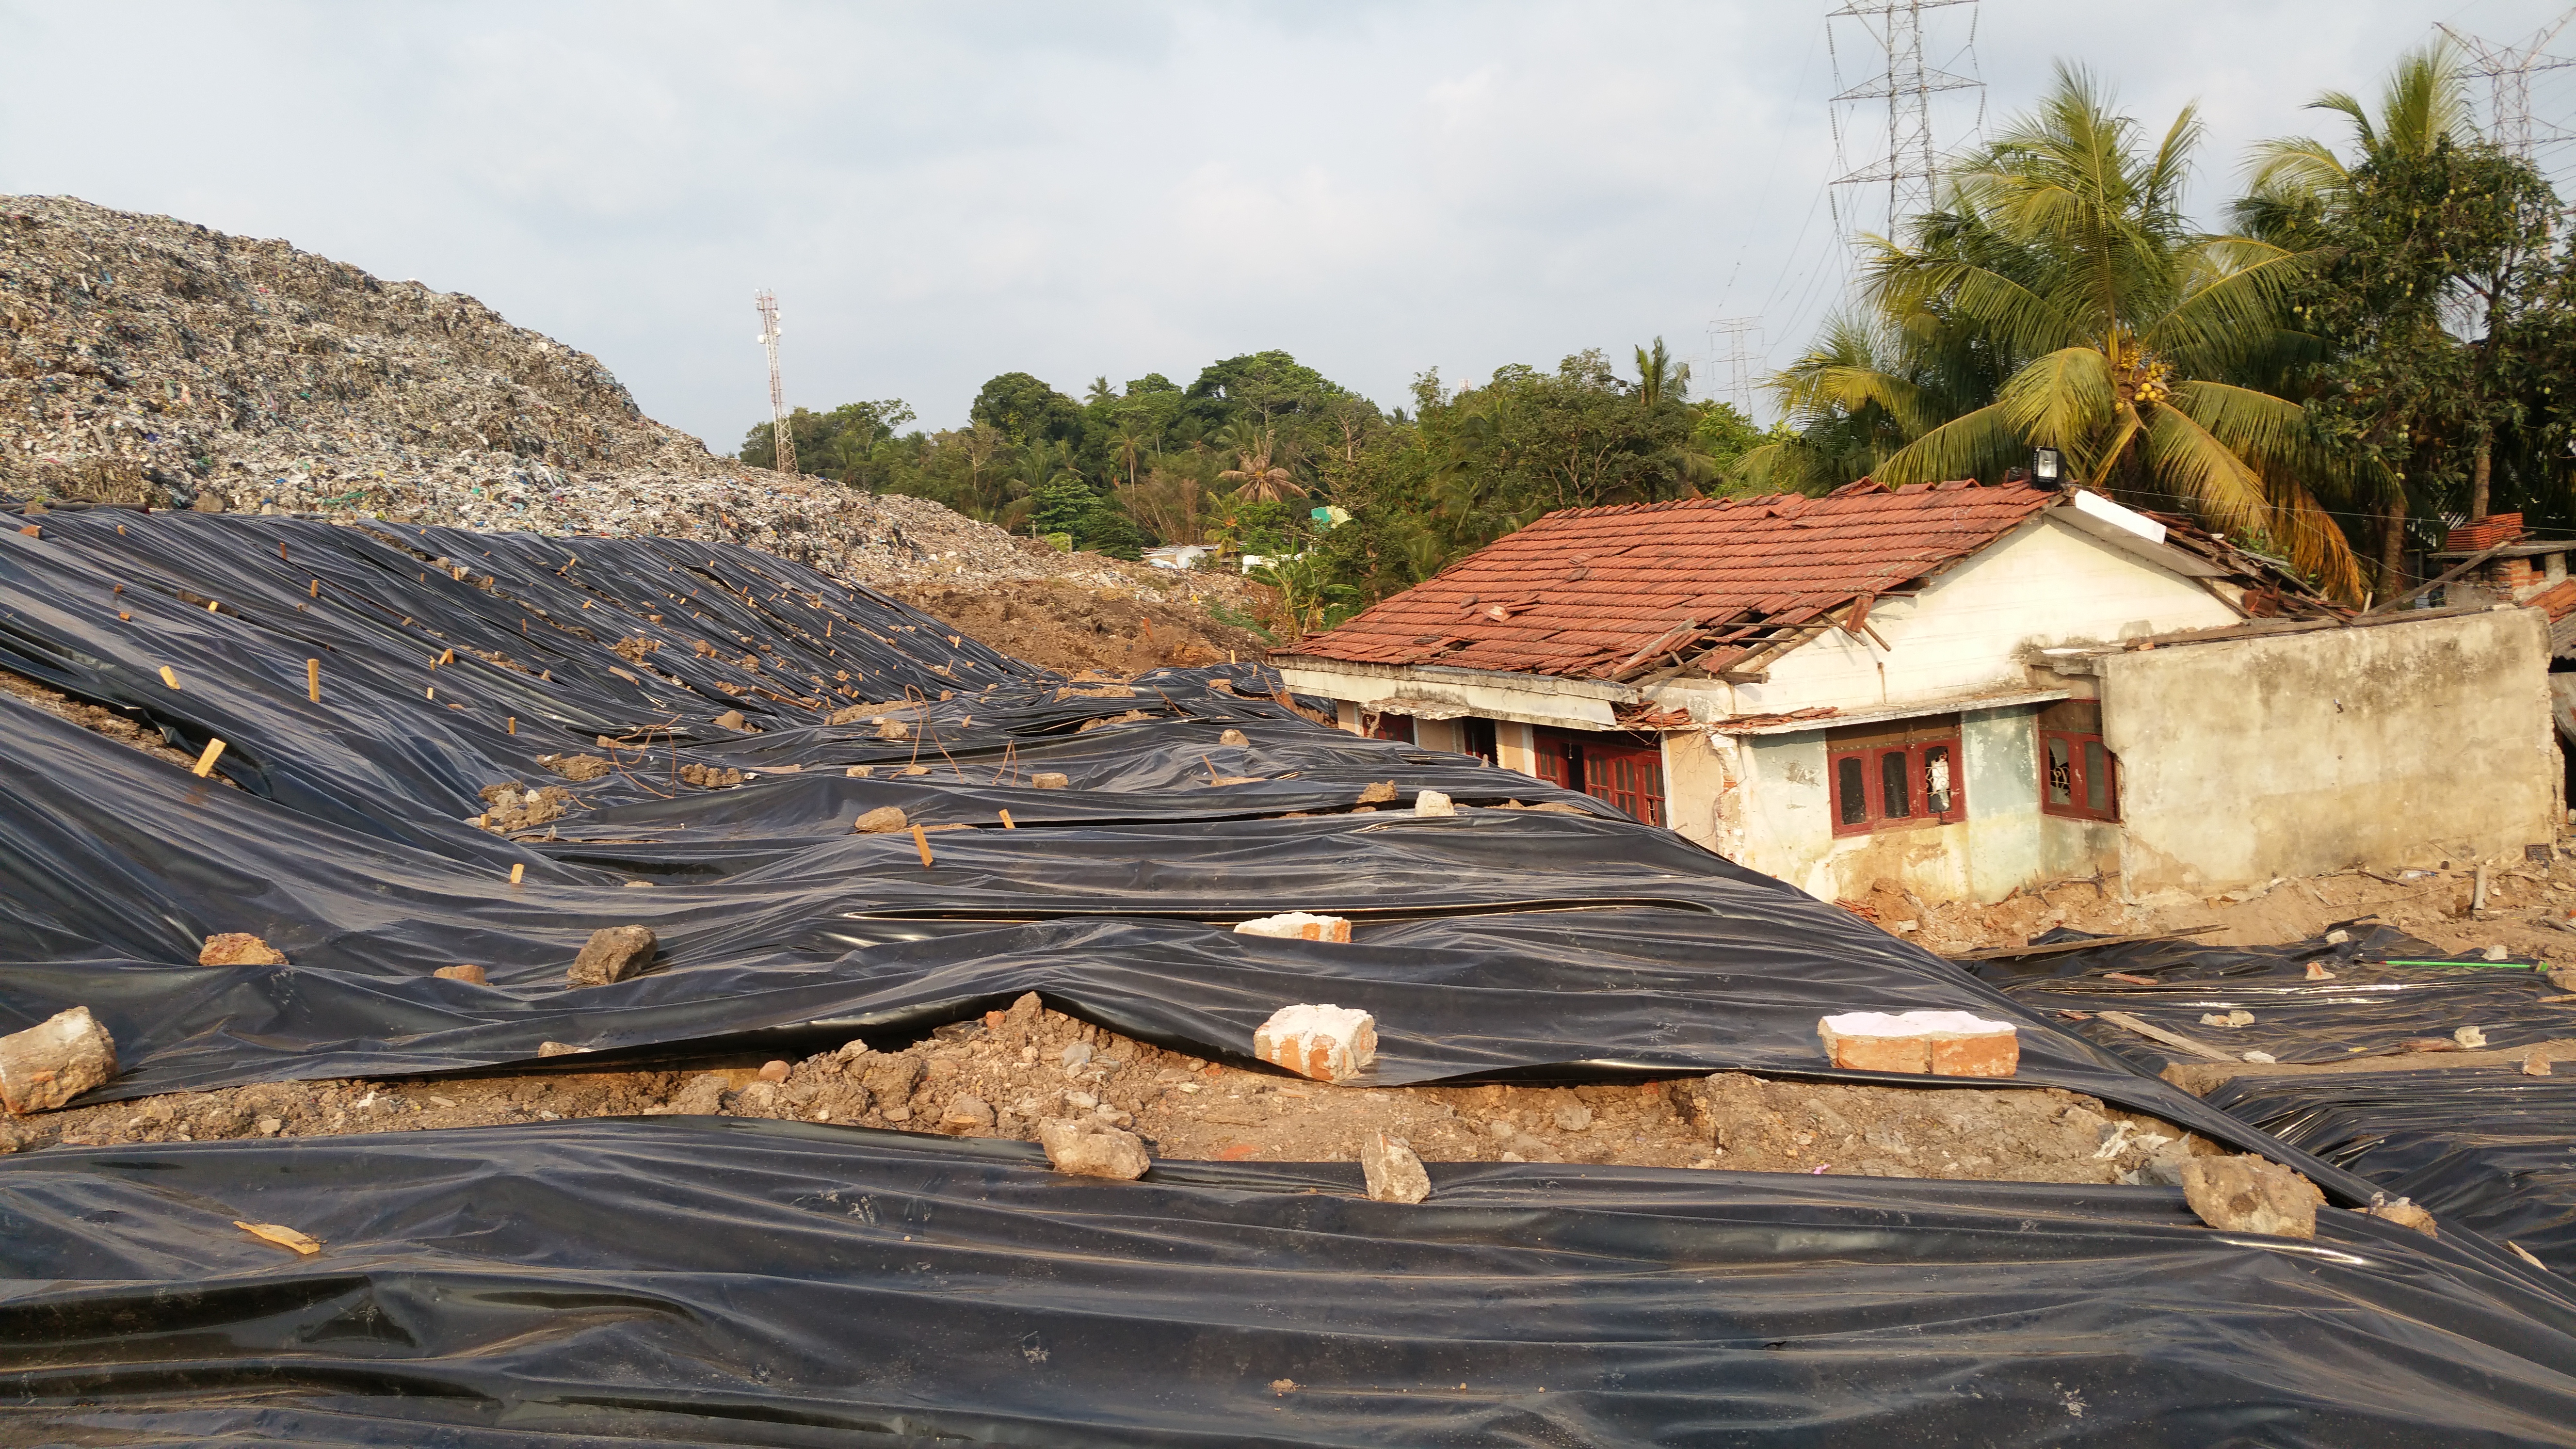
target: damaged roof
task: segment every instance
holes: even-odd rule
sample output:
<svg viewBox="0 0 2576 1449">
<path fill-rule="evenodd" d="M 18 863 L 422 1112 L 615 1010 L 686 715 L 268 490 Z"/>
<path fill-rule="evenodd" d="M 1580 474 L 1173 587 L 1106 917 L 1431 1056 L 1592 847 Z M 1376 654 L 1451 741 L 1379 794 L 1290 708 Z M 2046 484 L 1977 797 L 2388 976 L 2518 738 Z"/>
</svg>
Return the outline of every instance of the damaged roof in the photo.
<svg viewBox="0 0 2576 1449">
<path fill-rule="evenodd" d="M 1981 550 L 2062 496 L 2054 491 L 2015 485 L 1985 487 L 1971 480 L 1891 487 L 1863 479 L 1822 498 L 1791 494 L 1579 509 L 1550 514 L 1327 632 L 1304 640 L 1285 655 L 1387 665 L 1425 665 L 1603 679 L 1631 679 L 1691 650 L 1732 644 L 1703 662 L 1713 669 L 1868 597 L 1905 586 Z"/>
</svg>

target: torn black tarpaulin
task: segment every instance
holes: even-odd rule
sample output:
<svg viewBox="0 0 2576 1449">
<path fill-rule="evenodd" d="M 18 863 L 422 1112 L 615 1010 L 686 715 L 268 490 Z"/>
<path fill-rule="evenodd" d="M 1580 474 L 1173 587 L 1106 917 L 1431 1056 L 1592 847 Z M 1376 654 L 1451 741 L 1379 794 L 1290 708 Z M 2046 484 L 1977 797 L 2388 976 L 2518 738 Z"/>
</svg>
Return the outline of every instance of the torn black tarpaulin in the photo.
<svg viewBox="0 0 2576 1449">
<path fill-rule="evenodd" d="M 1435 1164 L 1426 1206 L 1366 1202 L 1357 1165 L 1161 1164 L 1136 1184 L 1064 1179 L 1025 1144 L 673 1117 L 340 1139 L 53 1151 L 0 1161 L 0 1434 L 23 1442 L 274 1437 L 308 1442 L 521 1445 L 539 1442 L 1527 1445 L 1699 1442 L 1791 1445 L 2560 1444 L 2576 1414 L 2576 1321 L 2566 1302 L 2441 1240 L 2329 1209 L 2313 1243 L 2209 1232 L 2171 1191 L 1575 1167 Z M 309 1259 L 253 1238 L 234 1223 L 280 1223 L 321 1241 Z"/>
</svg>

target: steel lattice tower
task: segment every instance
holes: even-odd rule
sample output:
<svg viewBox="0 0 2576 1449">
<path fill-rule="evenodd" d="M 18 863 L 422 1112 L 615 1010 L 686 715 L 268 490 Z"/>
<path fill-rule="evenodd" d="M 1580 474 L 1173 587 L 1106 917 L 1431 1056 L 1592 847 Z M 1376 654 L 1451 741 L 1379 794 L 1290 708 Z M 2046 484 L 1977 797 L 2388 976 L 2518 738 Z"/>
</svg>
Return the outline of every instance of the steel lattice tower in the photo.
<svg viewBox="0 0 2576 1449">
<path fill-rule="evenodd" d="M 1838 176 L 1835 209 L 1836 228 L 1847 240 L 1858 233 L 1859 189 L 1885 185 L 1884 234 L 1893 234 L 1906 216 L 1928 208 L 1938 167 L 1930 111 L 1934 94 L 1983 89 L 1982 80 L 1928 66 L 1924 59 L 1924 12 L 1969 5 L 1969 41 L 1963 52 L 1972 73 L 1976 0 L 1849 0 L 1828 14 L 1828 46 L 1833 56 L 1837 93 L 1831 98 Z M 1833 34 L 1833 20 L 1854 19 L 1886 58 L 1881 72 L 1846 87 Z M 1885 150 L 1858 145 L 1858 106 L 1879 99 L 1886 103 Z M 1855 163 L 1855 152 L 1874 158 Z"/>
<path fill-rule="evenodd" d="M 763 289 L 756 293 L 756 305 L 762 320 L 762 331 L 758 340 L 766 349 L 769 373 L 769 387 L 773 416 L 774 470 L 792 475 L 798 473 L 789 415 L 784 399 L 778 348 L 780 330 L 778 306 L 773 292 Z"/>
<path fill-rule="evenodd" d="M 2522 46 L 2502 46 L 2455 30 L 2447 24 L 2436 27 L 2475 59 L 2470 71 L 2490 81 L 2490 138 L 2517 157 L 2529 162 L 2535 145 L 2529 88 L 2532 73 L 2568 67 L 2576 61 L 2544 54 L 2545 47 L 2576 17 L 2574 9 L 2537 31 Z"/>
</svg>

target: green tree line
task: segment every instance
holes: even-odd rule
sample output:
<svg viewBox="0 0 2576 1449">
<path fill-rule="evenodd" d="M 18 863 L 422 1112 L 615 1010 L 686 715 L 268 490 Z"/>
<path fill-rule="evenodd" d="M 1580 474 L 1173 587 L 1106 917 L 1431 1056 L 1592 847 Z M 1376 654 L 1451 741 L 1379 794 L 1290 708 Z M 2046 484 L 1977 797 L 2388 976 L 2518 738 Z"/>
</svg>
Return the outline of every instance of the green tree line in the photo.
<svg viewBox="0 0 2576 1449">
<path fill-rule="evenodd" d="M 1633 377 L 1597 349 L 1563 359 L 1553 371 L 1506 365 L 1480 384 L 1451 389 L 1433 371 L 1416 378 L 1408 405 L 1387 409 L 1276 350 L 1210 363 L 1186 386 L 1154 373 L 1117 387 L 1098 376 L 1077 401 L 1027 372 L 1002 373 L 982 386 L 961 429 L 903 431 L 916 415 L 902 400 L 851 403 L 824 413 L 797 408 L 789 418 L 800 468 L 860 489 L 922 496 L 1017 532 L 1133 560 L 1152 545 L 1177 542 L 1275 558 L 1294 631 L 1326 626 L 1365 603 L 1418 582 L 1456 558 L 1553 509 L 1681 498 L 1719 484 L 1761 435 L 1736 408 L 1688 397 L 1689 374 L 1660 341 L 1632 350 Z M 751 428 L 737 456 L 756 467 L 774 463 L 773 427 Z"/>
</svg>

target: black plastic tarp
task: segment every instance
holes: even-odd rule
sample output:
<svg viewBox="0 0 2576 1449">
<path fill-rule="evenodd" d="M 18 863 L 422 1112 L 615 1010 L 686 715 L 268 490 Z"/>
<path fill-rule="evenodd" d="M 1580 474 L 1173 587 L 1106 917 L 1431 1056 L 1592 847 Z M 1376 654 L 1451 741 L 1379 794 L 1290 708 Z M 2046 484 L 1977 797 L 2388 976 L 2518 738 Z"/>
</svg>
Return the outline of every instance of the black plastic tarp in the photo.
<svg viewBox="0 0 2576 1449">
<path fill-rule="evenodd" d="M 2151 1072 L 2202 1058 L 2098 1020 L 2076 1022 L 2063 1013 L 2119 1011 L 2233 1054 L 2262 1052 L 2281 1062 L 2312 1064 L 2398 1052 L 2409 1042 L 2452 1038 L 2461 1027 L 2476 1027 L 2490 1048 L 2503 1049 L 2576 1035 L 2576 1011 L 2542 998 L 2561 994 L 2528 964 L 2405 964 L 2452 961 L 2452 955 L 2383 924 L 2356 920 L 2305 942 L 2253 947 L 2216 947 L 2183 940 L 2125 942 L 2034 958 L 1975 963 L 1977 974 L 2032 1011 L 2048 1014 Z M 2239 1025 L 2204 1023 L 2240 1010 L 2254 1019 Z M 2331 979 L 2309 979 L 2310 962 L 2332 973 Z M 2148 984 L 2107 979 L 2114 972 L 2148 979 Z M 2060 932 L 2039 940 L 2081 940 L 2080 933 Z"/>
<path fill-rule="evenodd" d="M 0 1162 L 0 1436 L 17 1443 L 218 1440 L 483 1446 L 547 1442 L 1489 1445 L 2431 1445 L 2563 1444 L 2576 1417 L 2576 1322 L 2564 1301 L 2468 1252 L 2354 1213 L 2327 1211 L 2314 1243 L 2209 1232 L 2171 1191 L 1527 1165 L 1432 1165 L 1435 1197 L 1421 1207 L 1366 1202 L 1356 1167 L 1162 1164 L 1137 1184 L 1063 1179 L 1026 1146 L 773 1123 L 674 1118 L 333 1139 L 53 1151 Z M 236 1221 L 294 1226 L 323 1244 L 310 1259 L 252 1239 Z"/>
<path fill-rule="evenodd" d="M 2211 1090 L 2209 1104 L 2368 1179 L 2394 1197 L 2411 1198 L 2438 1218 L 2520 1247 L 2561 1274 L 2576 1274 L 2576 1076 L 2535 1077 L 2503 1070 L 2433 1070 L 2236 1078 Z"/>
</svg>

